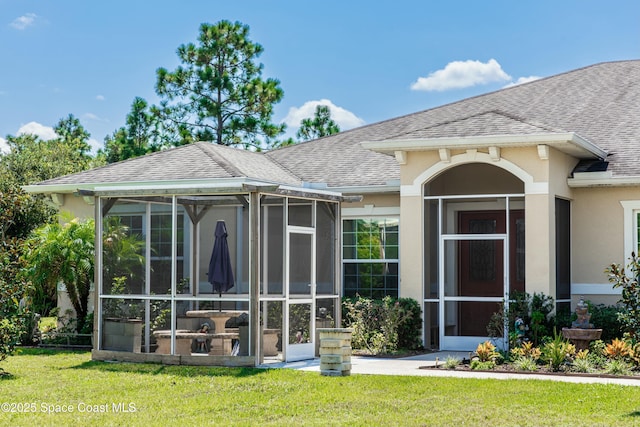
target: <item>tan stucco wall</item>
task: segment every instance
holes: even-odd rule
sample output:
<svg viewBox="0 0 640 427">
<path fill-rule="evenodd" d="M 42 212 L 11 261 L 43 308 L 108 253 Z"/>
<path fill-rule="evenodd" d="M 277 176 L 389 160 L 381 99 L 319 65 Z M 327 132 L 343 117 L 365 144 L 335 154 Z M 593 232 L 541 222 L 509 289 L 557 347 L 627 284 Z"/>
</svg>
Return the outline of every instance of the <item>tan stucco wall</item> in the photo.
<svg viewBox="0 0 640 427">
<path fill-rule="evenodd" d="M 414 299 L 421 302 L 423 298 L 423 289 L 422 289 L 424 269 L 423 256 L 423 233 L 421 224 L 422 220 L 422 210 L 423 200 L 421 196 L 417 196 L 410 197 L 406 196 L 401 199 L 400 214 L 401 218 L 399 227 L 400 237 L 400 277 L 399 296 Z"/>
<path fill-rule="evenodd" d="M 561 198 L 570 199 L 572 198 L 572 189 L 568 186 L 567 181 L 578 162 L 578 160 L 573 157 L 551 148 L 549 159 L 549 193 L 555 198 L 556 196 Z"/>
<path fill-rule="evenodd" d="M 551 243 L 555 231 L 553 209 L 549 195 L 545 194 L 534 194 L 525 197 L 525 288 L 528 293 L 541 292 L 555 297 L 555 249 Z"/>
<path fill-rule="evenodd" d="M 65 194 L 63 199 L 64 203 L 59 207 L 59 211 L 64 212 L 71 212 L 75 217 L 82 218 L 94 218 L 94 205 L 86 202 L 89 201 L 93 203 L 93 197 L 83 198 L 83 197 L 71 194 Z"/>
<path fill-rule="evenodd" d="M 579 188 L 573 190 L 572 217 L 572 273 L 573 283 L 599 284 L 608 283 L 604 270 L 611 263 L 624 263 L 627 256 L 624 252 L 624 232 L 623 217 L 624 211 L 620 201 L 625 200 L 640 199 L 640 191 L 632 187 L 623 187 L 619 188 Z"/>
<path fill-rule="evenodd" d="M 589 294 L 583 295 L 577 294 L 573 294 L 571 302 L 571 310 L 574 311 L 580 300 L 582 296 L 585 301 L 589 301 L 595 304 L 602 304 L 608 306 L 615 305 L 619 303 L 621 296 L 618 294 L 604 295 L 600 294 Z"/>
</svg>

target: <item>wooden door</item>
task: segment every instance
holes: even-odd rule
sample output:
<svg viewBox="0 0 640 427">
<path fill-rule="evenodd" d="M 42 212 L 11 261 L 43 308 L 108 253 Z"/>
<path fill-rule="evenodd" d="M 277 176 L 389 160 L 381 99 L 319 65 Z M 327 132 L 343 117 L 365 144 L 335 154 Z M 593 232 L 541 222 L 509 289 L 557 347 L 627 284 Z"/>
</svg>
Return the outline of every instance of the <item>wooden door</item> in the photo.
<svg viewBox="0 0 640 427">
<path fill-rule="evenodd" d="M 463 240 L 459 241 L 458 266 L 458 297 L 501 297 L 505 294 L 504 271 L 504 261 L 505 239 L 483 239 L 481 240 Z M 510 290 L 524 290 L 523 262 L 524 258 L 524 210 L 510 211 L 509 261 L 510 279 Z M 482 337 L 487 335 L 486 327 L 492 315 L 500 305 L 494 302 L 472 301 L 459 301 L 459 330 L 461 336 L 478 336 Z M 458 234 L 506 234 L 506 211 L 466 211 L 458 213 Z"/>
</svg>

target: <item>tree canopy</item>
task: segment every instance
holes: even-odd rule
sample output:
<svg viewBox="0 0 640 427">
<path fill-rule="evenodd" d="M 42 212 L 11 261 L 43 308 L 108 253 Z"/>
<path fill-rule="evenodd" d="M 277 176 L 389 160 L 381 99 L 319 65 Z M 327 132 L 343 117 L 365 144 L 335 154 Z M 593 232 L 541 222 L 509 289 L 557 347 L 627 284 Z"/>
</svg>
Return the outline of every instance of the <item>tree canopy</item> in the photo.
<svg viewBox="0 0 640 427">
<path fill-rule="evenodd" d="M 283 92 L 277 79 L 261 78 L 263 65 L 256 61 L 263 51 L 262 46 L 249 40 L 249 27 L 240 23 L 223 20 L 213 25 L 205 23 L 201 25 L 197 44 L 190 43 L 179 46 L 177 53 L 182 63 L 172 73 L 163 67 L 157 70 L 156 92 L 162 99 L 158 112 L 162 118 L 183 129 L 187 129 L 196 140 L 211 141 L 222 145 L 252 147 L 258 149 L 266 148 L 279 135 L 284 132 L 285 124 L 272 124 L 273 105 L 282 99 Z"/>
<path fill-rule="evenodd" d="M 313 118 L 306 118 L 301 121 L 301 125 L 296 135 L 300 140 L 305 141 L 314 139 L 334 134 L 340 132 L 339 126 L 331 118 L 331 112 L 329 107 L 325 105 L 317 105 L 315 111 Z"/>
<path fill-rule="evenodd" d="M 8 135 L 7 140 L 11 151 L 0 156 L 0 259 L 9 260 L 13 259 L 12 265 L 16 265 L 17 259 L 21 259 L 26 248 L 23 243 L 33 230 L 55 220 L 55 209 L 44 202 L 44 197 L 25 193 L 21 186 L 84 170 L 98 163 L 91 155 L 88 140 L 90 135 L 73 115 L 69 115 L 58 122 L 54 128 L 57 137 L 50 140 L 42 140 L 37 135 L 25 134 L 16 136 Z M 35 286 L 30 296 L 35 305 L 32 309 L 45 315 L 55 303 L 55 293 L 48 292 Z M 9 269 L 5 263 L 0 270 L 10 272 L 2 277 L 6 286 L 27 289 L 28 278 L 19 277 L 16 273 L 20 268 Z"/>
<path fill-rule="evenodd" d="M 25 185 L 84 170 L 96 165 L 94 158 L 91 156 L 88 141 L 90 135 L 72 114 L 57 123 L 54 129 L 58 137 L 50 140 L 42 140 L 38 136 L 30 134 L 22 134 L 17 136 L 7 135 L 7 142 L 10 148 L 10 152 L 0 156 L 0 168 L 13 177 L 16 183 L 20 185 Z"/>
<path fill-rule="evenodd" d="M 131 111 L 126 118 L 126 125 L 114 131 L 112 135 L 106 137 L 104 142 L 105 146 L 99 153 L 105 155 L 107 163 L 112 163 L 130 158 L 141 156 L 148 153 L 157 151 L 162 148 L 163 144 L 160 135 L 160 122 L 157 117 L 153 113 L 146 100 L 140 97 L 135 97 L 131 107 Z"/>
</svg>

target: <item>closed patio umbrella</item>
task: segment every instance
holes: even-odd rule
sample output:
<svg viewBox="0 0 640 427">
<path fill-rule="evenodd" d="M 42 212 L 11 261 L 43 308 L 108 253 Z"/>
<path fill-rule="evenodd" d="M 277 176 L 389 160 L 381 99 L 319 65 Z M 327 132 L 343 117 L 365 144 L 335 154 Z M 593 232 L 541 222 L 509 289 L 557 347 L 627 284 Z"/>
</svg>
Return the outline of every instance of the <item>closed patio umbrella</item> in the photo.
<svg viewBox="0 0 640 427">
<path fill-rule="evenodd" d="M 215 234 L 215 240 L 210 262 L 208 274 L 208 280 L 213 286 L 213 291 L 218 292 L 221 297 L 222 292 L 226 292 L 235 285 L 227 239 L 227 231 L 225 221 L 219 220 L 216 225 Z M 220 303 L 220 311 L 221 309 L 221 301 Z"/>
</svg>

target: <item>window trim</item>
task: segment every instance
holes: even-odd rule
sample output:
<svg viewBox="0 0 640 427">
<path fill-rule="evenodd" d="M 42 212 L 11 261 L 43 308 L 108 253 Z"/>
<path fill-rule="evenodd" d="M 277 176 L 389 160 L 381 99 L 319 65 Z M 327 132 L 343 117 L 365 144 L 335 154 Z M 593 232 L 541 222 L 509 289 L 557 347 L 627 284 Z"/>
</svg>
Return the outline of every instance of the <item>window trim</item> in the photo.
<svg viewBox="0 0 640 427">
<path fill-rule="evenodd" d="M 624 210 L 623 228 L 624 250 L 622 264 L 626 265 L 631 254 L 631 252 L 638 254 L 638 244 L 639 244 L 637 235 L 638 225 L 638 216 L 640 213 L 640 200 L 629 200 L 620 202 Z"/>
</svg>

